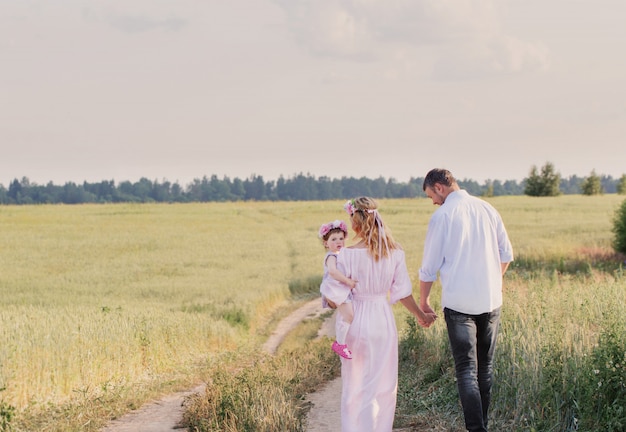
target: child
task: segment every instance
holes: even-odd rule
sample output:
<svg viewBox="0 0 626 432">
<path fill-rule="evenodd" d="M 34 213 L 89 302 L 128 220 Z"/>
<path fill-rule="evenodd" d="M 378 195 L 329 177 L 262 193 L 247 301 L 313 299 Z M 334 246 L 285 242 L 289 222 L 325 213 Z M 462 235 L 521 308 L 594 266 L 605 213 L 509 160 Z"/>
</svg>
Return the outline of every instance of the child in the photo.
<svg viewBox="0 0 626 432">
<path fill-rule="evenodd" d="M 336 323 L 336 339 L 332 346 L 333 351 L 342 357 L 348 359 L 352 359 L 352 354 L 346 344 L 346 336 L 353 319 L 353 309 L 351 301 L 352 295 L 351 291 L 356 285 L 357 281 L 351 279 L 343 275 L 336 267 L 337 259 L 337 255 L 344 246 L 345 238 L 347 235 L 347 225 L 342 221 L 337 220 L 321 225 L 319 231 L 319 237 L 327 251 L 324 260 L 324 274 L 320 288 L 324 307 L 330 307 L 339 311 Z M 335 285 L 326 283 L 329 276 L 346 285 L 347 287 L 334 288 Z"/>
</svg>

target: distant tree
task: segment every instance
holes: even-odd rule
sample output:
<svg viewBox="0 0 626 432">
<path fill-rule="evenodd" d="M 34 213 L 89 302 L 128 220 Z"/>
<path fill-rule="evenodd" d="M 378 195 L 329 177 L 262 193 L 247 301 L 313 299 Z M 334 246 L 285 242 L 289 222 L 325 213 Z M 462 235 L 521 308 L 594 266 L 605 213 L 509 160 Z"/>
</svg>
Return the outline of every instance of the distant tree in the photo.
<svg viewBox="0 0 626 432">
<path fill-rule="evenodd" d="M 626 174 L 623 174 L 619 180 L 617 184 L 616 190 L 618 194 L 626 194 Z"/>
<path fill-rule="evenodd" d="M 34 203 L 50 204 L 62 202 L 62 188 L 55 186 L 51 181 L 45 186 L 32 185 L 28 190 L 28 194 Z"/>
<path fill-rule="evenodd" d="M 205 175 L 202 179 L 194 178 L 192 182 L 187 189 L 187 196 L 191 202 L 206 202 L 212 200 L 213 195 L 208 178 Z"/>
<path fill-rule="evenodd" d="M 245 192 L 245 200 L 262 201 L 267 200 L 267 196 L 266 185 L 262 176 L 254 174 L 247 179 L 243 181 L 243 184 Z"/>
<path fill-rule="evenodd" d="M 385 179 L 381 176 L 370 182 L 370 191 L 372 198 L 385 198 L 387 193 L 387 183 Z"/>
<path fill-rule="evenodd" d="M 604 193 L 616 193 L 617 189 L 618 179 L 614 179 L 611 175 L 601 175 L 600 178 L 602 186 Z"/>
<path fill-rule="evenodd" d="M 581 184 L 581 188 L 582 194 L 587 195 L 598 195 L 603 194 L 604 191 L 602 185 L 600 177 L 596 173 L 593 169 L 589 177 L 585 178 Z"/>
<path fill-rule="evenodd" d="M 496 179 L 492 181 L 488 180 L 485 184 L 485 185 L 488 189 L 490 185 L 491 187 L 491 191 L 493 195 L 493 196 L 506 195 L 507 195 L 507 193 L 502 182 L 501 181 Z M 491 182 L 488 185 L 487 182 Z"/>
<path fill-rule="evenodd" d="M 411 177 L 407 183 L 407 187 L 415 194 L 414 197 L 426 197 L 426 195 L 423 189 L 424 177 Z"/>
<path fill-rule="evenodd" d="M 323 176 L 318 179 L 317 183 L 318 191 L 318 198 L 321 200 L 328 200 L 333 199 L 334 195 L 332 180 L 329 177 Z M 278 190 L 278 183 L 277 188 Z M 279 197 L 280 200 L 280 194 Z"/>
<path fill-rule="evenodd" d="M 173 183 L 171 187 L 171 194 L 173 201 L 180 202 L 186 201 L 185 200 L 183 193 L 183 189 L 178 182 Z"/>
<path fill-rule="evenodd" d="M 409 181 L 408 183 L 403 183 L 400 190 L 400 197 L 405 198 L 414 198 L 423 196 L 423 192 L 420 186 L 414 182 Z"/>
<path fill-rule="evenodd" d="M 524 194 L 531 196 L 541 196 L 543 187 L 541 178 L 539 174 L 538 169 L 535 165 L 533 165 L 529 174 L 529 176 L 525 181 L 526 184 Z"/>
<path fill-rule="evenodd" d="M 561 178 L 559 187 L 562 194 L 581 194 L 581 185 L 585 178 L 579 177 L 577 175 L 573 175 L 566 178 Z"/>
<path fill-rule="evenodd" d="M 14 201 L 14 202 L 19 203 L 19 199 L 21 198 L 21 194 L 23 187 L 19 180 L 16 178 L 9 184 L 8 193 L 7 192 L 8 197 Z"/>
<path fill-rule="evenodd" d="M 233 199 L 237 201 L 242 200 L 245 198 L 245 190 L 244 185 L 242 180 L 238 178 L 234 178 L 232 182 L 231 189 L 231 193 L 233 197 Z"/>
<path fill-rule="evenodd" d="M 153 202 L 154 200 L 152 197 L 153 189 L 153 185 L 152 181 L 147 178 L 143 177 L 139 181 L 134 183 L 132 187 L 133 195 L 138 198 L 142 202 Z"/>
<path fill-rule="evenodd" d="M 7 190 L 0 183 L 0 204 L 29 204 L 133 202 L 199 202 L 256 200 L 261 201 L 326 200 L 343 199 L 364 195 L 380 198 L 405 198 L 426 197 L 422 189 L 424 177 L 411 178 L 405 183 L 398 182 L 393 178 L 342 177 L 338 178 L 321 177 L 317 178 L 310 174 L 299 173 L 289 178 L 281 177 L 276 181 L 264 181 L 263 176 L 253 175 L 243 181 L 236 177 L 232 181 L 227 177 L 220 179 L 215 175 L 194 180 L 183 188 L 177 183 L 142 178 L 137 182 L 124 181 L 116 185 L 113 180 L 91 183 L 85 182 L 81 185 L 70 182 L 63 185 L 54 185 L 51 181 L 44 186 L 31 183 L 27 177 L 11 181 Z M 519 183 L 514 180 L 487 180 L 482 185 L 471 179 L 460 180 L 459 185 L 473 195 L 493 196 L 526 194 L 538 196 L 549 196 L 564 193 L 580 193 L 583 180 L 590 182 L 597 188 L 597 179 L 595 173 L 589 179 L 573 176 L 563 179 L 555 172 L 553 164 L 547 164 L 540 171 L 534 166 L 529 177 Z M 604 175 L 599 177 L 603 193 L 626 193 L 626 173 L 620 180 Z"/>
<path fill-rule="evenodd" d="M 0 183 L 0 204 L 8 204 L 9 202 L 8 192 L 6 188 L 2 185 Z"/>
<path fill-rule="evenodd" d="M 211 188 L 214 196 L 213 201 L 227 201 L 231 199 L 230 181 L 228 177 L 224 176 L 223 180 L 219 180 L 216 175 L 212 175 L 210 181 Z"/>
<path fill-rule="evenodd" d="M 503 183 L 504 195 L 521 195 L 524 193 L 524 189 L 525 185 L 521 184 L 518 184 L 517 181 L 513 180 L 508 180 Z"/>
<path fill-rule="evenodd" d="M 87 192 L 94 194 L 97 198 L 97 202 L 113 202 L 117 201 L 117 190 L 115 184 L 113 180 L 109 181 L 102 181 L 98 183 L 89 183 L 85 181 L 83 183 L 83 189 Z"/>
<path fill-rule="evenodd" d="M 494 195 L 494 182 L 490 180 L 488 180 L 485 182 L 483 196 L 486 197 L 493 197 Z"/>
<path fill-rule="evenodd" d="M 170 189 L 171 191 L 171 183 L 165 179 L 161 184 L 158 180 L 154 180 L 149 196 L 156 202 L 172 202 L 171 194 Z"/>
<path fill-rule="evenodd" d="M 561 193 L 559 188 L 560 182 L 560 174 L 556 172 L 553 163 L 547 162 L 541 169 L 540 174 L 536 166 L 532 166 L 529 176 L 526 180 L 526 184 L 524 194 L 531 196 L 557 196 Z"/>
<path fill-rule="evenodd" d="M 134 189 L 133 184 L 129 181 L 122 181 L 118 186 L 118 193 L 120 202 L 138 202 L 141 200 L 134 195 Z"/>
<path fill-rule="evenodd" d="M 306 176 L 302 173 L 298 173 L 290 182 L 292 187 L 289 187 L 291 199 L 299 201 L 316 200 L 318 199 L 318 193 L 317 183 L 314 177 L 308 172 Z"/>
<path fill-rule="evenodd" d="M 357 179 L 353 177 L 341 177 L 341 188 L 346 198 L 349 198 L 361 196 L 371 196 L 371 191 L 368 184 L 363 180 L 367 180 L 365 178 Z"/>
<path fill-rule="evenodd" d="M 66 204 L 78 204 L 95 201 L 95 195 L 87 193 L 83 188 L 82 185 L 78 185 L 73 182 L 68 182 L 62 187 L 61 201 Z"/>
<path fill-rule="evenodd" d="M 613 243 L 614 249 L 618 252 L 626 254 L 626 199 L 621 204 L 621 205 L 616 212 L 614 217 L 612 230 L 614 234 L 614 238 Z"/>
<path fill-rule="evenodd" d="M 394 178 L 390 178 L 387 182 L 387 189 L 386 193 L 388 197 L 395 198 L 411 198 L 417 196 L 407 184 L 403 183 L 398 183 Z"/>
<path fill-rule="evenodd" d="M 483 189 L 479 183 L 477 181 L 470 179 L 466 178 L 462 180 L 458 180 L 458 183 L 461 188 L 465 190 L 470 194 L 472 195 L 479 196 L 483 194 Z"/>
</svg>

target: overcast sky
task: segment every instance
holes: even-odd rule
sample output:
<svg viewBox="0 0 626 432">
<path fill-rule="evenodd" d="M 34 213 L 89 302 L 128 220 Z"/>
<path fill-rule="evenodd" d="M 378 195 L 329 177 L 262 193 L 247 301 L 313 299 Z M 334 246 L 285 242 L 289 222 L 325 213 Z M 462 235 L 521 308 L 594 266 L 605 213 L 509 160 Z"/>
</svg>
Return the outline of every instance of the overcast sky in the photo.
<svg viewBox="0 0 626 432">
<path fill-rule="evenodd" d="M 394 178 L 403 182 L 424 175 L 432 167 L 449 168 L 459 179 L 524 179 L 532 167 L 552 162 L 561 176 L 588 176 L 592 170 L 619 178 L 626 170 L 626 2 L 622 0 L 97 0 L 0 0 L 0 185 L 25 176 L 37 184 L 111 180 L 167 180 L 185 185 L 194 179 L 212 175 L 245 178 L 255 173 L 271 180 L 300 173 L 337 178 L 345 176 Z"/>
</svg>

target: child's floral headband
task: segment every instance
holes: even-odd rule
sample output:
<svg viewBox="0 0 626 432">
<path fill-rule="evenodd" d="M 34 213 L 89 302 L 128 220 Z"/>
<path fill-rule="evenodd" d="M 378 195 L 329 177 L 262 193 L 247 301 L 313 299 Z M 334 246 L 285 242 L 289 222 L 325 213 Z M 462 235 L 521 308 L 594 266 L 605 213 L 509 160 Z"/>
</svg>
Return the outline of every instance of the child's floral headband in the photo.
<svg viewBox="0 0 626 432">
<path fill-rule="evenodd" d="M 338 229 L 342 230 L 347 236 L 348 230 L 347 231 L 347 226 L 344 221 L 339 220 L 335 220 L 335 221 L 324 224 L 320 227 L 318 235 L 319 238 L 322 238 L 326 235 L 332 230 L 334 229 Z"/>
</svg>

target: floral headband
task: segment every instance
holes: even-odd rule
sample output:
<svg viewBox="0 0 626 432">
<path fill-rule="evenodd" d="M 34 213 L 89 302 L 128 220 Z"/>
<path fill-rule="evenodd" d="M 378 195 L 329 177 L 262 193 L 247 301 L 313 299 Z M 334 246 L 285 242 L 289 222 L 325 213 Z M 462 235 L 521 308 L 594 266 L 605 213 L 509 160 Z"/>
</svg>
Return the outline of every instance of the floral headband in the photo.
<svg viewBox="0 0 626 432">
<path fill-rule="evenodd" d="M 367 209 L 365 210 L 357 208 L 354 198 L 344 203 L 344 208 L 348 214 L 352 217 L 355 212 L 358 211 L 365 212 L 369 214 L 373 214 L 375 223 L 378 227 L 379 249 L 379 254 L 383 255 L 382 254 L 383 242 L 388 251 L 389 249 L 385 232 L 385 227 L 377 209 Z M 370 231 L 368 239 L 368 243 L 371 243 L 372 231 Z"/>
<path fill-rule="evenodd" d="M 318 235 L 319 238 L 323 238 L 326 235 L 332 230 L 334 229 L 338 229 L 342 230 L 347 236 L 348 230 L 347 231 L 347 226 L 344 221 L 339 220 L 335 220 L 335 221 L 327 223 L 322 225 L 319 230 Z"/>
<path fill-rule="evenodd" d="M 356 204 L 354 199 L 351 199 L 344 204 L 344 208 L 347 213 L 351 216 L 357 211 L 360 211 L 369 213 L 373 213 L 377 214 L 378 213 L 376 209 L 369 209 L 365 210 L 357 208 Z"/>
<path fill-rule="evenodd" d="M 356 206 L 355 201 L 354 199 L 351 199 L 344 204 L 344 208 L 347 213 L 351 216 L 355 213 L 354 212 L 358 210 Z"/>
</svg>

